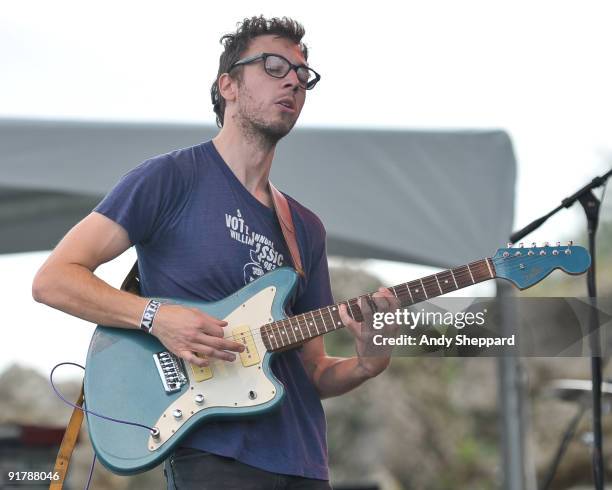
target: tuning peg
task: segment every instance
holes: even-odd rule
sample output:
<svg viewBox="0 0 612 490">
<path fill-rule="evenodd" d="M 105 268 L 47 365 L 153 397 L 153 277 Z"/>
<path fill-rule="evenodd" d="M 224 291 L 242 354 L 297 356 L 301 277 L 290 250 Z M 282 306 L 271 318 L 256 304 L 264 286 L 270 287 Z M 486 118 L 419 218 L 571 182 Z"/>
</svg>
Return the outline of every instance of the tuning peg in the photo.
<svg viewBox="0 0 612 490">
<path fill-rule="evenodd" d="M 536 242 L 532 242 L 531 245 L 532 248 L 535 248 L 537 246 Z"/>
<path fill-rule="evenodd" d="M 547 241 L 545 241 L 543 246 L 546 247 L 550 246 L 549 245 L 549 242 Z"/>
<path fill-rule="evenodd" d="M 519 242 L 519 248 L 523 248 L 524 247 L 524 243 L 523 242 Z"/>
<path fill-rule="evenodd" d="M 507 243 L 507 248 L 512 248 L 513 244 L 510 242 Z"/>
<path fill-rule="evenodd" d="M 560 247 L 561 244 L 560 241 L 557 241 L 556 243 L 556 247 Z"/>
<path fill-rule="evenodd" d="M 568 247 L 573 245 L 573 241 L 571 240 L 569 240 L 568 243 Z"/>
</svg>

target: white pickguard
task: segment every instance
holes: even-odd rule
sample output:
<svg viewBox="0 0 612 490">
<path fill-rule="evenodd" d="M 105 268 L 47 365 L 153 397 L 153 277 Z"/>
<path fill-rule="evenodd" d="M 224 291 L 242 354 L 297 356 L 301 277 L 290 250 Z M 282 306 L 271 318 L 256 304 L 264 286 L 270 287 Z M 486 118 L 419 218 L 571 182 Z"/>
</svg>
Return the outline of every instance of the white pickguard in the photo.
<svg viewBox="0 0 612 490">
<path fill-rule="evenodd" d="M 189 389 L 163 412 L 155 425 L 160 430 L 160 438 L 149 437 L 149 450 L 155 450 L 169 440 L 176 431 L 198 412 L 223 408 L 255 407 L 271 400 L 276 394 L 275 386 L 264 374 L 262 364 L 264 356 L 267 351 L 259 334 L 259 327 L 273 321 L 271 311 L 276 291 L 276 287 L 267 287 L 250 298 L 223 319 L 229 323 L 224 329 L 228 338 L 231 334 L 232 329 L 247 325 L 253 333 L 254 341 L 259 357 L 259 363 L 244 368 L 239 354 L 234 361 L 211 359 L 212 378 L 199 382 L 194 381 L 190 366 L 186 364 L 189 377 Z M 204 399 L 202 405 L 196 402 L 196 395 L 203 395 Z M 177 419 L 173 414 L 179 409 L 182 415 Z"/>
</svg>

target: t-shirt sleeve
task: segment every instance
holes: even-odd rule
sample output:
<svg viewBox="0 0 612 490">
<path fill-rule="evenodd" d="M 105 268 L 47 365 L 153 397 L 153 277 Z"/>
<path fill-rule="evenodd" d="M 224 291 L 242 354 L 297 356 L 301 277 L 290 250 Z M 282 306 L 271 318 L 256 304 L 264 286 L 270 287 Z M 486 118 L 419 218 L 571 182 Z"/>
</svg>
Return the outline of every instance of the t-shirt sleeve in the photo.
<svg viewBox="0 0 612 490">
<path fill-rule="evenodd" d="M 312 251 L 312 260 L 307 272 L 307 282 L 305 290 L 298 296 L 293 309 L 294 314 L 302 313 L 330 305 L 334 303 L 330 281 L 326 249 L 326 233 L 323 225 L 319 222 L 318 232 L 313 233 L 314 237 Z"/>
<path fill-rule="evenodd" d="M 93 211 L 100 213 L 121 225 L 127 232 L 132 245 L 153 241 L 157 235 L 161 233 L 181 206 L 181 201 L 187 194 L 185 187 L 185 181 L 173 159 L 165 155 L 144 162 L 123 176 L 115 186 L 96 207 Z"/>
</svg>

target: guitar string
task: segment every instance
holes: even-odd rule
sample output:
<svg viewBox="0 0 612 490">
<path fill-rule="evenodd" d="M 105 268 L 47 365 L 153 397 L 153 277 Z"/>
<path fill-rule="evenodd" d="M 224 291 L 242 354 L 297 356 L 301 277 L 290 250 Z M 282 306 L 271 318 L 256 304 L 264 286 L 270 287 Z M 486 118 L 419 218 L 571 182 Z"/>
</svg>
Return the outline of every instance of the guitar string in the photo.
<svg viewBox="0 0 612 490">
<path fill-rule="evenodd" d="M 254 338 L 263 336 L 261 332 L 265 327 L 269 327 L 264 333 L 268 333 L 274 329 L 277 331 L 285 330 L 285 334 L 291 342 L 287 345 L 283 340 L 280 348 L 289 346 L 293 344 L 299 344 L 306 339 L 301 329 L 305 326 L 308 328 L 309 321 L 304 318 L 300 318 L 305 314 L 300 314 L 283 319 L 260 327 L 253 333 L 253 329 L 249 329 L 250 333 L 245 335 Z M 421 282 L 425 285 L 431 286 L 438 283 L 435 277 L 450 271 L 448 270 L 436 274 L 402 284 L 401 285 L 393 286 L 393 289 L 406 288 L 406 292 L 397 294 L 406 297 L 408 292 L 407 288 L 407 284 L 413 283 L 417 281 Z M 302 339 L 297 339 L 294 328 L 294 337 L 298 341 L 291 341 L 286 329 L 292 326 L 290 319 L 297 321 L 300 333 L 302 333 Z M 326 321 L 335 321 L 332 315 L 326 311 L 328 308 L 323 308 L 318 310 L 313 310 L 313 313 L 317 312 L 323 321 L 324 327 L 326 327 Z M 509 260 L 522 259 L 526 256 L 512 256 L 495 258 L 490 260 L 495 264 L 499 264 L 503 262 L 508 263 Z M 456 267 L 455 270 L 466 266 L 466 271 L 462 271 L 454 273 L 455 277 L 462 277 L 467 278 L 469 272 L 467 269 L 467 265 Z M 547 259 L 543 256 L 539 256 L 531 258 L 529 258 L 531 264 Z M 350 303 L 352 307 L 357 306 L 357 302 L 361 297 L 370 296 L 372 295 L 370 294 L 351 299 Z M 484 267 L 486 258 L 478 261 L 470 263 L 469 266 L 476 265 Z M 233 334 L 225 338 L 237 338 Z M 428 298 L 419 298 L 419 302 L 424 301 Z M 510 266 L 510 269 L 517 269 L 517 266 Z M 350 305 L 347 301 L 338 304 L 345 304 Z M 332 330 L 325 328 L 324 333 Z M 415 304 L 418 302 L 411 301 L 411 304 Z M 491 277 L 487 275 L 486 279 L 491 279 Z M 317 329 L 318 335 L 322 334 Z M 440 296 L 437 293 L 436 296 Z M 405 306 L 411 306 L 409 304 Z M 334 325 L 334 331 L 336 328 Z M 280 338 L 282 339 L 282 333 Z M 277 346 L 279 343 L 277 340 Z"/>
<path fill-rule="evenodd" d="M 286 329 L 287 325 L 278 325 L 281 323 L 287 322 L 291 323 L 289 319 L 300 321 L 298 317 L 302 317 L 309 313 L 315 314 L 316 313 L 320 316 L 324 323 L 333 319 L 329 312 L 327 311 L 328 307 L 324 307 L 311 311 L 313 312 L 302 313 L 266 324 L 256 328 L 254 333 L 249 327 L 249 333 L 245 333 L 244 336 L 253 338 L 262 337 L 261 330 L 265 327 L 275 325 L 278 330 L 282 328 Z M 389 287 L 388 289 L 394 288 L 395 290 L 400 289 L 408 284 L 416 281 L 423 282 L 423 288 L 421 288 L 419 283 L 419 290 L 438 283 L 434 279 L 426 279 L 434 276 L 428 276 L 421 279 L 398 285 Z M 358 303 L 359 299 L 369 296 L 371 297 L 373 293 L 362 295 L 356 298 L 337 303 L 337 305 L 344 304 L 350 309 L 351 308 L 358 307 Z M 455 276 L 461 283 L 464 279 L 471 278 L 470 272 L 467 269 L 467 265 L 458 267 L 457 269 L 461 267 L 466 267 L 466 270 L 454 273 Z M 405 292 L 397 291 L 397 295 L 398 299 L 404 298 L 407 299 L 412 297 L 408 291 L 407 286 Z M 241 338 L 243 334 L 232 334 L 225 337 L 226 339 L 237 338 Z M 478 261 L 470 264 L 470 266 L 479 262 L 481 266 L 484 266 L 484 262 Z M 308 320 L 302 319 L 303 326 L 307 326 Z M 491 279 L 489 273 L 486 278 Z M 454 291 L 462 288 L 453 288 Z M 428 298 L 424 298 L 420 301 L 424 301 Z M 326 329 L 323 333 L 330 331 Z M 330 308 L 336 305 L 329 305 Z M 327 315 L 324 317 L 321 315 Z"/>
<path fill-rule="evenodd" d="M 549 255 L 543 256 L 538 254 L 534 257 L 525 255 L 511 255 L 507 257 L 500 257 L 480 260 L 435 274 L 394 286 L 388 287 L 395 289 L 399 300 L 401 296 L 406 299 L 409 295 L 412 301 L 412 296 L 408 291 L 408 285 L 417 282 L 423 284 L 423 288 L 417 288 L 427 290 L 427 286 L 439 286 L 439 279 L 436 277 L 448 273 L 452 273 L 456 278 L 460 278 L 460 282 L 468 277 L 472 278 L 473 274 L 470 274 L 470 266 L 478 266 L 484 268 L 487 260 L 491 260 L 494 265 L 505 264 L 512 261 L 528 258 L 530 264 L 532 265 L 539 262 L 548 260 Z M 306 340 L 302 330 L 305 326 L 310 333 L 308 326 L 309 321 L 305 319 L 304 315 L 317 312 L 323 321 L 323 326 L 326 327 L 326 321 L 335 321 L 333 315 L 326 311 L 329 308 L 325 307 L 313 311 L 296 315 L 260 326 L 255 329 L 249 328 L 249 332 L 243 335 L 235 334 L 223 337 L 227 339 L 240 339 L 243 337 L 250 337 L 253 341 L 264 338 L 262 331 L 268 335 L 274 328 L 278 333 L 282 328 L 290 341 L 290 336 L 286 333 L 287 326 L 292 327 L 291 320 L 297 321 L 299 329 L 298 332 L 302 334 L 302 339 L 298 339 L 294 329 L 293 334 L 297 341 L 291 341 L 286 345 L 283 340 L 281 347 L 278 347 L 279 343 L 277 340 L 277 348 L 288 347 L 295 344 L 296 345 Z M 369 293 L 337 304 L 346 304 L 348 308 L 357 307 L 359 299 L 369 296 L 371 297 L 373 293 Z M 506 271 L 520 270 L 520 264 L 518 265 L 511 265 L 506 267 Z M 406 305 L 410 306 L 419 302 L 425 301 L 429 298 L 425 297 Z M 331 331 L 329 328 L 320 334 L 316 328 L 317 336 Z M 406 288 L 406 292 L 398 292 L 397 289 Z M 483 280 L 492 279 L 489 273 Z M 566 248 L 561 247 L 560 253 L 563 253 Z M 331 329 L 335 330 L 344 326 L 342 323 L 341 327 L 334 327 Z M 465 267 L 465 270 L 455 272 L 456 269 L 461 269 Z M 448 291 L 457 290 L 463 288 L 455 288 Z M 441 296 L 437 293 L 434 297 Z M 265 326 L 269 328 L 264 330 Z M 469 287 L 469 283 L 468 285 L 463 287 Z M 482 280 L 477 281 L 482 283 Z"/>
</svg>

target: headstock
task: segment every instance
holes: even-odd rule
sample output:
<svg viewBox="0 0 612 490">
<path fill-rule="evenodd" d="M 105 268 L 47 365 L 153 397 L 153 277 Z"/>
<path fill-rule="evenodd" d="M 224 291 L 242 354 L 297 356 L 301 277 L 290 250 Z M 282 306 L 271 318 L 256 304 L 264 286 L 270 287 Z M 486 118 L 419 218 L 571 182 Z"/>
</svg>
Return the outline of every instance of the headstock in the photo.
<svg viewBox="0 0 612 490">
<path fill-rule="evenodd" d="M 525 289 L 537 283 L 546 277 L 553 270 L 558 268 L 569 274 L 581 274 L 589 268 L 591 261 L 589 253 L 584 247 L 572 245 L 571 241 L 566 245 L 562 245 L 558 241 L 554 247 L 545 242 L 539 248 L 534 241 L 531 247 L 523 247 L 522 242 L 515 248 L 510 242 L 507 247 L 498 249 L 492 260 L 495 267 L 496 276 L 510 281 L 520 289 Z"/>
</svg>

